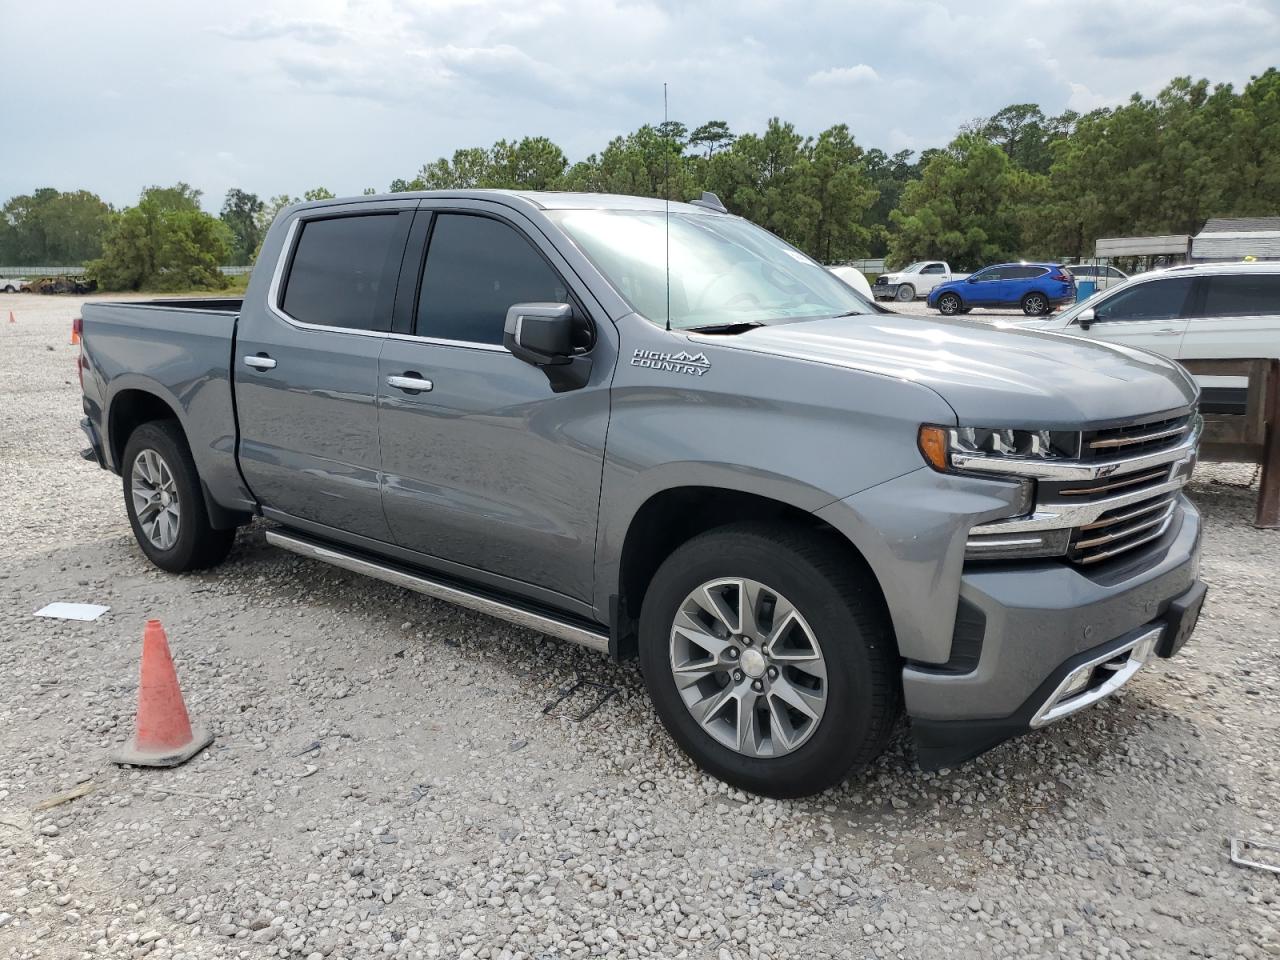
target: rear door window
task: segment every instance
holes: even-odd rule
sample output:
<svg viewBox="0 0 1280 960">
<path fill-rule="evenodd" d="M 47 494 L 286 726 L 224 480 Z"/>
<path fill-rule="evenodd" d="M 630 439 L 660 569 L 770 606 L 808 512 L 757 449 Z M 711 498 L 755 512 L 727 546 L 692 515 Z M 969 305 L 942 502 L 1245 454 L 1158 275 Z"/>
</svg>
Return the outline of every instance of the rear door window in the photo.
<svg viewBox="0 0 1280 960">
<path fill-rule="evenodd" d="M 396 212 L 312 220 L 303 223 L 294 251 L 280 307 L 290 318 L 309 324 L 368 331 L 386 331 L 390 329 L 394 276 L 402 250 L 396 248 L 396 239 L 403 236 Z"/>
<path fill-rule="evenodd" d="M 569 291 L 561 278 L 526 238 L 506 223 L 487 217 L 458 214 L 439 214 L 433 226 L 420 289 L 416 330 L 418 336 L 474 343 L 501 344 L 507 309 L 517 303 L 540 302 L 569 303 Z"/>
<path fill-rule="evenodd" d="M 1178 277 L 1140 283 L 1109 298 L 1095 308 L 1096 321 L 1138 321 L 1175 319 L 1182 315 L 1192 284 L 1191 277 Z"/>
<path fill-rule="evenodd" d="M 1271 315 L 1280 314 L 1280 273 L 1272 274 L 1246 274 L 1210 276 L 1204 279 L 1205 288 L 1204 317 L 1215 317 Z"/>
</svg>

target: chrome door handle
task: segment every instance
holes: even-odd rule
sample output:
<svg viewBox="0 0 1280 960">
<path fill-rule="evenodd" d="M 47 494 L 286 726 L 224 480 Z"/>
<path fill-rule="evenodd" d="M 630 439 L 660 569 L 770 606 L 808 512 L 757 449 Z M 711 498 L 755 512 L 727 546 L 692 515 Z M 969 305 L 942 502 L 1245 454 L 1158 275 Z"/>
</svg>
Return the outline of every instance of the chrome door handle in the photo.
<svg viewBox="0 0 1280 960">
<path fill-rule="evenodd" d="M 277 364 L 276 360 L 266 356 L 258 355 L 249 355 L 244 357 L 244 363 L 249 367 L 260 370 L 269 370 L 275 368 Z"/>
<path fill-rule="evenodd" d="M 415 375 L 391 375 L 386 378 L 387 385 L 405 391 L 420 392 L 432 391 L 433 387 L 432 381 Z"/>
<path fill-rule="evenodd" d="M 1182 332 L 1178 329 L 1165 329 L 1153 331 L 1153 336 L 1169 336 L 1178 335 Z"/>
</svg>

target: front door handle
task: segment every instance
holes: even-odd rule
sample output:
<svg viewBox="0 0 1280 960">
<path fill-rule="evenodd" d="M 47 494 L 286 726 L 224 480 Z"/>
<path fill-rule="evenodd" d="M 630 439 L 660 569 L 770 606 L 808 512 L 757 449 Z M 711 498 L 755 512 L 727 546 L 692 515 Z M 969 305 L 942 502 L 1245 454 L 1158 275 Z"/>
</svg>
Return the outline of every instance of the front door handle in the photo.
<svg viewBox="0 0 1280 960">
<path fill-rule="evenodd" d="M 257 355 L 248 355 L 244 357 L 244 363 L 250 367 L 259 370 L 270 370 L 276 367 L 278 361 L 263 354 Z"/>
<path fill-rule="evenodd" d="M 433 390 L 433 384 L 431 380 L 423 378 L 420 374 L 414 371 L 408 371 L 403 375 L 391 375 L 386 378 L 386 382 L 391 387 L 412 393 L 426 392 Z"/>
<path fill-rule="evenodd" d="M 1154 331 L 1152 335 L 1159 336 L 1172 336 L 1180 334 L 1182 330 L 1176 329 L 1165 328 L 1160 330 Z"/>
</svg>

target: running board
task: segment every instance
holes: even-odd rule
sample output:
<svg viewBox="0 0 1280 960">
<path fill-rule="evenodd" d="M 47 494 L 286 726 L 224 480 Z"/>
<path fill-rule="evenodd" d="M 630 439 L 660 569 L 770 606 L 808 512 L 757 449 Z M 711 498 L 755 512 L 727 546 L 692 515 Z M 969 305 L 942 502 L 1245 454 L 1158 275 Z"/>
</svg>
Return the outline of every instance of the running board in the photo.
<svg viewBox="0 0 1280 960">
<path fill-rule="evenodd" d="M 609 640 L 607 634 L 579 626 L 528 610 L 390 565 L 381 563 L 276 529 L 268 529 L 265 536 L 268 543 L 311 559 L 317 560 L 497 618 L 525 628 L 584 646 L 608 654 Z"/>
</svg>

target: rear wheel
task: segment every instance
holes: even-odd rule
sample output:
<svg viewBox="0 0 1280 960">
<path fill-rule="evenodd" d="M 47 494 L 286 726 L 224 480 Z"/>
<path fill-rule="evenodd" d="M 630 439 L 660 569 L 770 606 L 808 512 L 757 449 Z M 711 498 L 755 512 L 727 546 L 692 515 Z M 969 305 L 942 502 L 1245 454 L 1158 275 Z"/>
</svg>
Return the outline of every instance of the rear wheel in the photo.
<svg viewBox="0 0 1280 960">
<path fill-rule="evenodd" d="M 901 284 L 896 288 L 895 299 L 899 302 L 906 302 L 914 300 L 916 295 L 915 288 L 910 284 Z"/>
<path fill-rule="evenodd" d="M 226 558 L 234 540 L 235 530 L 216 530 L 211 528 L 196 468 L 183 432 L 175 420 L 146 422 L 134 431 L 126 444 L 122 464 L 122 475 L 127 514 L 136 539 L 144 554 L 157 566 L 170 572 L 182 572 L 214 566 Z"/>
<path fill-rule="evenodd" d="M 1021 305 L 1024 314 L 1028 316 L 1036 316 L 1045 314 L 1049 312 L 1049 303 L 1047 298 L 1044 294 L 1037 292 L 1032 292 L 1027 294 L 1022 298 Z"/>
<path fill-rule="evenodd" d="M 961 299 L 955 293 L 945 293 L 938 298 L 937 305 L 938 309 L 942 314 L 950 316 L 962 312 L 969 312 L 962 307 Z"/>
<path fill-rule="evenodd" d="M 804 796 L 828 788 L 881 753 L 900 707 L 892 635 L 881 599 L 867 572 L 857 571 L 846 552 L 814 535 L 763 524 L 739 524 L 702 534 L 678 548 L 662 565 L 646 593 L 640 623 L 640 654 L 647 687 L 664 727 L 699 767 L 734 786 L 774 797 Z"/>
</svg>

